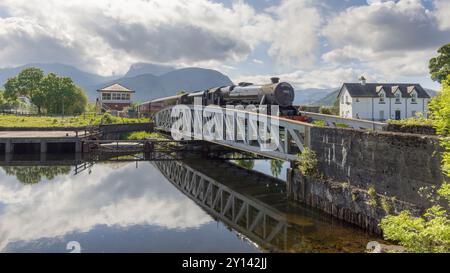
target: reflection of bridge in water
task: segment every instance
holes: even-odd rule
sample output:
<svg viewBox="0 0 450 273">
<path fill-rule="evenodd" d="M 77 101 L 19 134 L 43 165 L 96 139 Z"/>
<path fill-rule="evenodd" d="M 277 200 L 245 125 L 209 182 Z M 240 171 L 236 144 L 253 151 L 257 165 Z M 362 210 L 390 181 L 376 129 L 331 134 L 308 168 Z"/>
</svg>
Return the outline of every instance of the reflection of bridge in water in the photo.
<svg viewBox="0 0 450 273">
<path fill-rule="evenodd" d="M 214 218 L 220 221 L 258 245 L 263 251 L 288 252 L 305 252 L 334 251 L 335 246 L 328 245 L 330 237 L 337 238 L 332 244 L 350 244 L 354 251 L 363 251 L 368 239 L 364 233 L 356 231 L 343 223 L 317 211 L 292 204 L 286 198 L 286 184 L 282 181 L 257 172 L 246 170 L 228 162 L 210 161 L 202 159 L 194 160 L 172 161 L 158 161 L 152 162 L 173 185 L 192 200 Z"/>
<path fill-rule="evenodd" d="M 75 175 L 90 169 L 98 162 L 132 162 L 147 161 L 157 168 L 175 187 L 192 200 L 213 218 L 222 222 L 229 228 L 256 244 L 264 251 L 287 252 L 312 252 L 337 251 L 336 244 L 348 245 L 348 249 L 343 251 L 363 251 L 365 245 L 369 239 L 366 234 L 341 223 L 320 212 L 291 204 L 286 197 L 286 184 L 282 181 L 257 172 L 244 169 L 220 158 L 203 158 L 197 155 L 192 159 L 192 153 L 156 153 L 133 155 L 122 155 L 112 154 L 108 156 L 104 154 L 100 157 L 87 159 L 74 158 L 73 171 Z M 25 161 L 18 165 L 15 161 L 8 162 L 7 166 L 43 166 L 41 161 Z M 67 165 L 69 161 L 65 162 L 49 161 L 47 166 Z"/>
<path fill-rule="evenodd" d="M 288 246 L 288 241 L 287 234 L 289 225 L 285 218 L 278 212 L 268 205 L 250 195 L 241 193 L 232 187 L 238 187 L 243 192 L 263 195 L 264 198 L 275 197 L 280 201 L 285 200 L 285 195 L 282 191 L 284 187 L 280 185 L 270 185 L 255 181 L 237 181 L 231 185 L 226 185 L 200 172 L 186 164 L 176 161 L 152 162 L 164 175 L 171 182 L 182 192 L 195 202 L 215 218 L 219 219 L 235 230 L 249 238 L 251 240 L 264 248 L 282 250 L 286 250 Z"/>
</svg>

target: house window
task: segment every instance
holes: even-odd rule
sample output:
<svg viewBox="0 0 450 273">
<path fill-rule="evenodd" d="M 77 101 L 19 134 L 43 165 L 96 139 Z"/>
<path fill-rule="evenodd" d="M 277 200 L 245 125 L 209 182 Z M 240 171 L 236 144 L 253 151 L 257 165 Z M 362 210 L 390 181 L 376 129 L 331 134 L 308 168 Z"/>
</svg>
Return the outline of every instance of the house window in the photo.
<svg viewBox="0 0 450 273">
<path fill-rule="evenodd" d="M 357 98 L 356 97 L 355 102 L 360 102 L 359 98 Z"/>
<path fill-rule="evenodd" d="M 379 119 L 380 121 L 384 121 L 385 119 L 385 115 L 384 110 L 380 110 L 379 113 Z"/>
<path fill-rule="evenodd" d="M 341 96 L 341 103 L 344 104 L 344 96 Z"/>
<path fill-rule="evenodd" d="M 112 100 L 121 100 L 121 94 L 119 93 L 113 93 L 112 96 Z"/>
<path fill-rule="evenodd" d="M 413 103 L 417 103 L 417 94 L 415 93 L 414 92 L 411 96 L 411 102 Z"/>
<path fill-rule="evenodd" d="M 109 93 L 102 93 L 102 100 L 111 100 L 111 94 Z"/>
<path fill-rule="evenodd" d="M 346 104 L 350 104 L 349 97 L 348 95 L 345 96 L 346 102 Z"/>
<path fill-rule="evenodd" d="M 400 104 L 401 104 L 401 95 L 399 92 L 395 94 L 395 103 Z"/>
<path fill-rule="evenodd" d="M 384 104 L 385 102 L 385 95 L 382 91 L 379 95 L 379 102 L 380 104 Z"/>
<path fill-rule="evenodd" d="M 125 93 L 122 93 L 121 98 L 123 100 L 129 100 L 129 94 Z"/>
<path fill-rule="evenodd" d="M 412 111 L 412 115 L 411 113 L 412 117 L 416 117 L 416 113 L 417 115 L 416 111 Z"/>
</svg>

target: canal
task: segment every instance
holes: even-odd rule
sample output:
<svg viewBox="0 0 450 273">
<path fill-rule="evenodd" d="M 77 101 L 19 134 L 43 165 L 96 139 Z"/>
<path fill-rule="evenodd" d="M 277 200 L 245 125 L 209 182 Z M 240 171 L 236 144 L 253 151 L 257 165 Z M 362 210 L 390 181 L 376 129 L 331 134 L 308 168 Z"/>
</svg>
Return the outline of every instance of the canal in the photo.
<svg viewBox="0 0 450 273">
<path fill-rule="evenodd" d="M 72 166 L 45 165 L 25 166 L 10 164 L 0 166 L 0 252 L 70 252 L 65 248 L 69 242 L 75 241 L 80 244 L 82 252 L 282 252 L 364 252 L 367 243 L 378 238 L 315 210 L 290 202 L 285 198 L 286 182 L 254 173 L 241 167 L 285 178 L 286 163 L 263 160 L 222 160 L 196 159 L 177 161 L 108 161 L 91 164 L 84 162 L 83 168 Z M 183 191 L 168 171 L 174 168 L 195 172 L 201 182 L 210 181 L 211 186 L 199 193 Z M 215 211 L 214 198 L 201 200 L 195 197 L 219 191 L 224 198 L 221 205 L 222 213 Z M 226 202 L 231 195 L 237 203 Z M 247 216 L 239 212 L 247 208 Z"/>
</svg>

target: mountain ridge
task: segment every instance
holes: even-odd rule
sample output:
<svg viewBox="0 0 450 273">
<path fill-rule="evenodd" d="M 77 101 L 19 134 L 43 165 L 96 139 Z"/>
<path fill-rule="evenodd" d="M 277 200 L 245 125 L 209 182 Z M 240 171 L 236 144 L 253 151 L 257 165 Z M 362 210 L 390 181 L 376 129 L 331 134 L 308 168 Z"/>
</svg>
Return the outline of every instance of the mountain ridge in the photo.
<svg viewBox="0 0 450 273">
<path fill-rule="evenodd" d="M 51 72 L 62 76 L 71 77 L 75 83 L 85 90 L 90 100 L 93 101 L 98 97 L 97 90 L 117 82 L 118 83 L 136 91 L 133 101 L 145 101 L 161 97 L 175 95 L 179 90 L 194 91 L 219 86 L 233 84 L 229 77 L 216 70 L 193 67 L 178 69 L 168 66 L 139 63 L 131 66 L 126 75 L 122 76 L 118 76 L 106 77 L 83 71 L 73 66 L 59 63 L 31 63 L 15 67 L 0 69 L 0 82 L 3 86 L 8 78 L 15 76 L 23 69 L 31 67 L 37 67 L 43 70 L 46 74 Z M 147 73 L 137 75 L 133 75 L 143 71 L 152 71 L 158 75 Z"/>
</svg>

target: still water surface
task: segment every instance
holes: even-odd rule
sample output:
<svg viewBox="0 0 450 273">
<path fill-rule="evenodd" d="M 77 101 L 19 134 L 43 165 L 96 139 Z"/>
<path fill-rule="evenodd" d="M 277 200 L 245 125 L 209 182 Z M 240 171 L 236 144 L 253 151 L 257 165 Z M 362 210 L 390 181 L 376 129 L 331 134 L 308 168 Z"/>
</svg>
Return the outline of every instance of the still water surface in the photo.
<svg viewBox="0 0 450 273">
<path fill-rule="evenodd" d="M 252 252 L 271 251 L 294 252 L 363 252 L 368 241 L 374 239 L 360 230 L 342 223 L 315 211 L 298 206 L 291 206 L 283 211 L 283 215 L 290 224 L 286 231 L 283 246 L 277 245 L 270 249 L 248 239 L 244 231 L 237 231 L 216 217 L 209 214 L 200 206 L 176 188 L 160 171 L 152 162 L 106 163 L 95 163 L 90 169 L 74 175 L 74 167 L 64 166 L 0 167 L 0 252 L 69 252 L 65 247 L 70 240 L 79 242 L 83 252 Z M 268 172 L 269 165 L 257 161 L 253 167 L 259 171 Z M 278 173 L 285 173 L 283 166 Z"/>
</svg>

